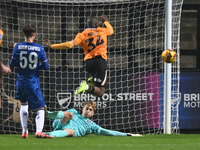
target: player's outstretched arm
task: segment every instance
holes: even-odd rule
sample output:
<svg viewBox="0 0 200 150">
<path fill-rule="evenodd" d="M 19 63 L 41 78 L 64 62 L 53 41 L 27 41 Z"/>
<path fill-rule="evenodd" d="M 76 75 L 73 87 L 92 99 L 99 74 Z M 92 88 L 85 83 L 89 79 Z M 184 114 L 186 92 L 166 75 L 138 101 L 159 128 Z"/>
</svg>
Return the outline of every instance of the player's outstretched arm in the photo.
<svg viewBox="0 0 200 150">
<path fill-rule="evenodd" d="M 107 130 L 109 129 L 100 128 L 100 135 L 113 136 L 129 136 L 142 137 L 142 135 L 138 134 L 125 133 L 117 131 Z"/>
<path fill-rule="evenodd" d="M 101 17 L 102 21 L 105 25 L 111 32 L 112 35 L 114 32 L 113 28 L 109 22 L 108 23 L 108 19 L 107 15 L 102 15 Z"/>
<path fill-rule="evenodd" d="M 72 42 L 68 42 L 57 44 L 50 44 L 52 43 L 48 40 L 46 40 L 43 42 L 44 46 L 46 46 L 52 49 L 70 49 L 74 47 L 74 44 Z"/>
<path fill-rule="evenodd" d="M 108 21 L 108 16 L 103 14 L 101 17 L 103 23 L 106 21 Z"/>
<path fill-rule="evenodd" d="M 46 39 L 46 40 L 43 41 L 43 45 L 46 47 L 52 48 L 51 47 L 51 42 L 50 41 Z"/>
</svg>

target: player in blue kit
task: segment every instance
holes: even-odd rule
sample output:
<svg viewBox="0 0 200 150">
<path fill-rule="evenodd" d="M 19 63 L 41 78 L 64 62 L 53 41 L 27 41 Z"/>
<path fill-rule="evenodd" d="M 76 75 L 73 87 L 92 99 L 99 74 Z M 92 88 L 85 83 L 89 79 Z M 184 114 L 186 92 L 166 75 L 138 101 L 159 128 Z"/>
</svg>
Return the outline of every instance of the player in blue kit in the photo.
<svg viewBox="0 0 200 150">
<path fill-rule="evenodd" d="M 47 59 L 44 49 L 41 45 L 34 43 L 33 40 L 35 39 L 36 33 L 36 29 L 34 25 L 33 24 L 29 24 L 25 26 L 24 25 L 23 31 L 25 38 L 25 42 L 21 43 L 15 45 L 10 63 L 10 68 L 18 67 L 18 71 L 16 85 L 16 96 L 15 98 L 20 100 L 21 102 L 20 115 L 22 130 L 22 138 L 28 138 L 28 130 L 27 126 L 28 120 L 28 109 L 34 110 L 38 111 L 35 119 L 36 123 L 36 132 L 35 136 L 39 138 L 54 138 L 42 132 L 44 124 L 44 108 L 45 104 L 42 92 L 40 88 L 39 72 L 40 68 L 42 70 L 47 70 L 49 69 L 49 65 Z"/>
<path fill-rule="evenodd" d="M 93 116 L 96 109 L 95 106 L 95 102 L 93 101 L 88 101 L 83 104 L 82 114 L 80 114 L 74 109 L 70 109 L 66 111 L 59 111 L 51 112 L 46 110 L 46 106 L 45 108 L 46 118 L 55 119 L 53 122 L 53 127 L 54 131 L 50 132 L 47 132 L 45 133 L 53 137 L 80 137 L 84 136 L 88 134 L 104 135 L 111 136 L 133 136 L 140 137 L 143 135 L 138 134 L 124 133 L 116 131 L 109 130 L 102 128 L 91 120 L 89 118 Z"/>
</svg>

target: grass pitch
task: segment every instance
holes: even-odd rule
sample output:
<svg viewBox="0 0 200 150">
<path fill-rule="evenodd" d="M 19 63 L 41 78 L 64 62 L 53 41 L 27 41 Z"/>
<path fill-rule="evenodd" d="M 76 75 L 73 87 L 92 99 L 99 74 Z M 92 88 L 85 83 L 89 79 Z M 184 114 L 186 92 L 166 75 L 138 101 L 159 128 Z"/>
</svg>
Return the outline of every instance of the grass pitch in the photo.
<svg viewBox="0 0 200 150">
<path fill-rule="evenodd" d="M 38 139 L 33 135 L 29 135 L 29 139 L 22 139 L 20 135 L 0 135 L 0 150 L 200 150 L 200 134 L 175 134 L 167 135 L 161 134 L 163 135 L 144 135 L 144 137 L 120 137 L 102 136 L 90 135 L 83 137 L 68 137 L 64 138 L 44 139 Z"/>
</svg>

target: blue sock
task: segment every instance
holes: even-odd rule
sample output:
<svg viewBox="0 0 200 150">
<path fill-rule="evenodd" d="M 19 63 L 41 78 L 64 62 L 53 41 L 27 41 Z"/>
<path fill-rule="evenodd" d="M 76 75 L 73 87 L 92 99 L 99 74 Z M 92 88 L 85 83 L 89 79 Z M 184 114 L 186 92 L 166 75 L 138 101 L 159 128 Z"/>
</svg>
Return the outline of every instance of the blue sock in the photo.
<svg viewBox="0 0 200 150">
<path fill-rule="evenodd" d="M 62 111 L 58 111 L 52 112 L 48 111 L 48 115 L 47 118 L 54 119 L 62 119 L 64 117 L 64 113 Z"/>
<path fill-rule="evenodd" d="M 45 133 L 53 137 L 66 137 L 67 135 L 67 131 L 65 130 L 55 130 L 57 131 L 47 132 Z"/>
</svg>

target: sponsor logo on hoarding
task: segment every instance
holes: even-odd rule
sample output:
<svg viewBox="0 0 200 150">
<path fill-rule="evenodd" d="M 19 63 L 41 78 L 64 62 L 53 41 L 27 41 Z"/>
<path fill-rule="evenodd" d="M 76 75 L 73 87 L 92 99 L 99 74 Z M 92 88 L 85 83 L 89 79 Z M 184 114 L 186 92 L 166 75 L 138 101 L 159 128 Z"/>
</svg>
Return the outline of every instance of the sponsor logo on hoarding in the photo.
<svg viewBox="0 0 200 150">
<path fill-rule="evenodd" d="M 149 101 L 153 100 L 153 97 L 154 93 L 117 93 L 119 94 L 105 93 L 101 98 L 99 97 L 95 97 L 90 94 L 85 94 L 73 95 L 72 93 L 68 92 L 64 93 L 57 93 L 57 98 L 59 105 L 63 108 L 69 108 L 73 103 L 73 108 L 78 108 L 83 107 L 83 103 L 86 101 L 95 101 L 97 108 L 103 108 L 107 107 L 107 103 L 109 102 L 118 101 Z"/>
<path fill-rule="evenodd" d="M 191 93 L 189 94 L 184 94 L 184 108 L 200 108 L 200 93 Z"/>
</svg>

